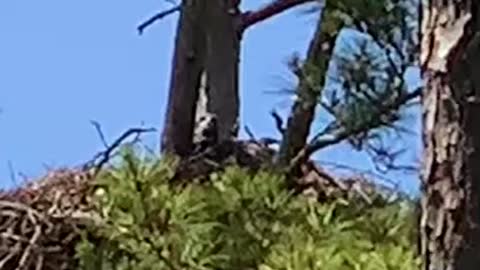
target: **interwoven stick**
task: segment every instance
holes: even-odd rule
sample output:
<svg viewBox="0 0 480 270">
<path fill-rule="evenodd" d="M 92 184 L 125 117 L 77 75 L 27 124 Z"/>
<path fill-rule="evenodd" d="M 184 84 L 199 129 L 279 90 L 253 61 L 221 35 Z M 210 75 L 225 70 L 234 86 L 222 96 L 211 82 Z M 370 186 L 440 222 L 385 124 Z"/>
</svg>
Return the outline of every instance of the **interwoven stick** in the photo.
<svg viewBox="0 0 480 270">
<path fill-rule="evenodd" d="M 91 177 L 88 171 L 74 170 L 58 170 L 49 173 L 45 178 L 27 185 L 18 190 L 0 194 L 0 269 L 16 269 L 20 270 L 33 269 L 41 270 L 46 269 L 73 269 L 74 265 L 72 253 L 80 236 L 78 228 L 84 226 L 86 221 L 98 222 L 97 218 L 91 215 L 90 207 L 86 200 L 91 182 Z"/>
</svg>

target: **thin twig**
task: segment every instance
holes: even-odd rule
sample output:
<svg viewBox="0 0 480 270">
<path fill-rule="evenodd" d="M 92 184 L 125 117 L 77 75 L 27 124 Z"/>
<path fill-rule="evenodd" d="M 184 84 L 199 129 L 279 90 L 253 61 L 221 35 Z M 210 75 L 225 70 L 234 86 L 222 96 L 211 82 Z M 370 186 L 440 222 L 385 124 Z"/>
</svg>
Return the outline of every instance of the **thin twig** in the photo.
<svg viewBox="0 0 480 270">
<path fill-rule="evenodd" d="M 284 134 L 285 130 L 283 120 L 279 114 L 274 110 L 273 109 L 270 113 L 272 117 L 273 117 L 275 122 L 276 128 L 280 133 L 280 134 Z"/>
<path fill-rule="evenodd" d="M 35 225 L 34 233 L 31 239 L 30 240 L 28 245 L 24 251 L 18 265 L 17 269 L 24 269 L 24 267 L 27 261 L 30 256 L 32 248 L 35 246 L 41 234 L 41 227 L 38 223 L 37 225 Z"/>
<path fill-rule="evenodd" d="M 10 179 L 14 186 L 16 187 L 18 183 L 17 182 L 16 174 L 12 163 L 9 159 L 8 163 L 8 167 L 10 176 Z"/>
<path fill-rule="evenodd" d="M 244 129 L 245 131 L 249 137 L 252 141 L 257 141 L 255 136 L 250 128 L 246 125 L 245 124 Z"/>
<path fill-rule="evenodd" d="M 107 145 L 106 149 L 95 156 L 92 161 L 87 163 L 86 167 L 89 167 L 93 163 L 94 171 L 93 175 L 95 176 L 111 158 L 112 154 L 118 147 L 122 145 L 125 140 L 133 135 L 137 136 L 134 138 L 138 139 L 138 135 L 144 133 L 157 131 L 153 128 L 133 128 L 128 130 L 115 140 L 111 145 Z M 97 159 L 99 161 L 96 163 Z"/>
<path fill-rule="evenodd" d="M 181 5 L 178 5 L 174 7 L 158 13 L 151 17 L 147 20 L 139 25 L 137 28 L 139 35 L 142 35 L 145 29 L 150 26 L 157 21 L 162 19 L 167 16 L 181 10 Z"/>
<path fill-rule="evenodd" d="M 0 262 L 0 269 L 4 269 L 3 267 L 5 266 L 8 261 L 19 253 L 21 244 L 19 243 L 18 243 L 14 246 L 17 248 L 13 248 Z"/>
<path fill-rule="evenodd" d="M 91 120 L 91 123 L 95 128 L 103 145 L 107 148 L 108 146 L 108 144 L 106 140 L 103 132 L 101 128 L 101 126 L 97 121 Z"/>
</svg>

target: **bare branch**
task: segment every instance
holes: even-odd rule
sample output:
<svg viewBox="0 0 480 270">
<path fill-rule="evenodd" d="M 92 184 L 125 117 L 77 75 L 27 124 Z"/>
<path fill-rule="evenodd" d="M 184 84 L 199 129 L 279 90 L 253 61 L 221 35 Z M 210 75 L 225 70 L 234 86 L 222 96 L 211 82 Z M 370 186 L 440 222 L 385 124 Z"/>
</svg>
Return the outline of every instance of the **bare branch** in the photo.
<svg viewBox="0 0 480 270">
<path fill-rule="evenodd" d="M 104 147 L 107 148 L 108 148 L 108 143 L 107 143 L 103 132 L 101 128 L 101 125 L 96 121 L 92 120 L 91 123 L 95 128 Z"/>
<path fill-rule="evenodd" d="M 8 164 L 8 168 L 10 176 L 10 179 L 11 181 L 14 185 L 15 186 L 19 185 L 18 184 L 15 171 L 13 164 L 9 159 Z"/>
<path fill-rule="evenodd" d="M 242 18 L 241 23 L 240 30 L 244 30 L 253 25 L 257 23 L 272 17 L 281 13 L 282 12 L 299 5 L 314 1 L 316 0 L 276 0 L 255 11 L 248 11 L 242 14 Z"/>
<path fill-rule="evenodd" d="M 275 122 L 276 128 L 280 133 L 281 134 L 283 134 L 285 131 L 283 120 L 279 114 L 274 110 L 273 109 L 270 113 L 272 117 L 273 117 Z"/>
<path fill-rule="evenodd" d="M 256 138 L 250 128 L 246 125 L 244 127 L 245 131 L 252 141 L 256 141 Z"/>
<path fill-rule="evenodd" d="M 158 13 L 147 20 L 138 26 L 137 29 L 139 33 L 139 35 L 143 34 L 144 30 L 148 27 L 150 26 L 157 21 L 163 19 L 163 18 L 176 12 L 181 10 L 181 5 L 178 5 L 174 7 Z"/>
<path fill-rule="evenodd" d="M 131 128 L 126 131 L 119 137 L 110 145 L 106 144 L 106 149 L 98 154 L 89 162 L 84 167 L 90 167 L 93 163 L 94 172 L 93 176 L 97 174 L 102 169 L 105 164 L 109 162 L 113 153 L 118 147 L 122 145 L 125 140 L 134 134 L 134 140 L 137 140 L 139 135 L 144 133 L 157 131 L 153 128 L 144 129 L 146 128 Z"/>
</svg>

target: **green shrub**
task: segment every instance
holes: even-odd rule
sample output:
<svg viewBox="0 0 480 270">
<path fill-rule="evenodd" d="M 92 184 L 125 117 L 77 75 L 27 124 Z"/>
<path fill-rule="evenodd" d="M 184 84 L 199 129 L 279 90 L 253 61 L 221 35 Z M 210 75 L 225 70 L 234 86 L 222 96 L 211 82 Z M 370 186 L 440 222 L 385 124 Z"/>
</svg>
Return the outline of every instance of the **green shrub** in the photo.
<svg viewBox="0 0 480 270">
<path fill-rule="evenodd" d="M 224 173 L 212 175 L 210 183 L 204 184 L 191 184 L 181 188 L 169 184 L 168 180 L 172 175 L 172 162 L 139 155 L 131 149 L 126 149 L 118 165 L 102 174 L 98 180 L 98 188 L 95 196 L 98 209 L 106 222 L 104 227 L 91 229 L 76 250 L 81 269 L 241 269 L 283 269 L 302 270 L 306 269 L 399 270 L 418 269 L 418 261 L 415 256 L 413 208 L 408 201 L 385 202 L 368 205 L 364 203 L 338 200 L 329 203 L 321 204 L 306 198 L 292 195 L 285 190 L 282 177 L 264 172 L 252 175 L 238 168 L 229 168 Z"/>
</svg>

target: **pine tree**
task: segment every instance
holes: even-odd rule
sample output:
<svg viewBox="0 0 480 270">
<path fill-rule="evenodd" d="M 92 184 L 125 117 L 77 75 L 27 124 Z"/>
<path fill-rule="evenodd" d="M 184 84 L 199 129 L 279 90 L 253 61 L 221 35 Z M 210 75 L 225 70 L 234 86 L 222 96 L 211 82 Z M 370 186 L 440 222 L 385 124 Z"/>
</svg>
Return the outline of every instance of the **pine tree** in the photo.
<svg viewBox="0 0 480 270">
<path fill-rule="evenodd" d="M 478 1 L 448 1 L 432 0 L 423 7 L 421 61 L 423 75 L 426 85 L 423 101 L 424 119 L 424 142 L 425 152 L 423 168 L 423 188 L 421 229 L 421 251 L 427 270 L 462 270 L 477 269 L 480 262 L 480 211 L 479 207 L 480 181 L 480 170 L 478 166 L 480 159 L 480 131 L 477 118 L 480 112 L 478 104 L 480 85 L 476 71 L 480 62 L 480 10 Z"/>
<path fill-rule="evenodd" d="M 329 146 L 347 141 L 357 150 L 365 150 L 373 154 L 375 159 L 383 159 L 386 167 L 392 167 L 393 151 L 382 145 L 386 134 L 400 131 L 399 124 L 406 109 L 421 93 L 420 89 L 409 90 L 404 78 L 407 69 L 415 65 L 418 45 L 417 37 L 418 25 L 416 21 L 417 7 L 413 1 L 365 0 L 359 1 L 344 0 L 340 1 L 328 1 L 319 8 L 321 15 L 306 58 L 303 62 L 296 59 L 292 65 L 294 73 L 298 79 L 298 85 L 294 92 L 296 96 L 276 161 L 279 168 L 287 168 L 294 173 L 298 165 L 317 151 Z M 315 114 L 329 117 L 332 121 L 324 125 L 323 129 L 312 134 L 310 130 Z M 341 38 L 348 32 L 350 37 L 348 42 Z M 342 48 L 338 43 L 349 43 Z M 313 138 L 307 142 L 308 136 Z"/>
</svg>

